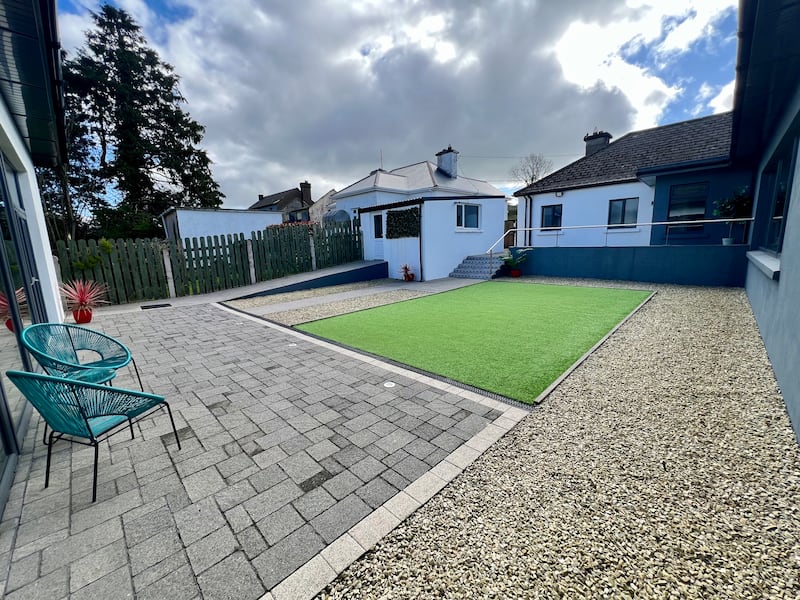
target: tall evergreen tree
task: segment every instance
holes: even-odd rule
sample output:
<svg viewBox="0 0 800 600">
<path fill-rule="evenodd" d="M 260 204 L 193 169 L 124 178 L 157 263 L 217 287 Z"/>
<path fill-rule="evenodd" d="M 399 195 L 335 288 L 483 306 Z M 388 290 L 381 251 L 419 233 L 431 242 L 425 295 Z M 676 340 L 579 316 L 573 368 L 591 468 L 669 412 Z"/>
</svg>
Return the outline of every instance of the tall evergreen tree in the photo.
<svg viewBox="0 0 800 600">
<path fill-rule="evenodd" d="M 103 5 L 98 13 L 93 13 L 94 28 L 86 33 L 86 45 L 78 51 L 77 56 L 65 63 L 65 82 L 71 98 L 80 102 L 73 109 L 76 114 L 84 115 L 92 146 L 86 158 L 96 166 L 96 174 L 104 185 L 105 206 L 95 206 L 93 214 L 98 233 L 108 237 L 147 237 L 162 234 L 158 215 L 171 206 L 190 207 L 218 207 L 224 197 L 211 174 L 209 157 L 198 146 L 205 130 L 182 109 L 186 101 L 178 89 L 179 79 L 171 65 L 161 61 L 157 53 L 148 46 L 139 26 L 125 10 Z"/>
</svg>

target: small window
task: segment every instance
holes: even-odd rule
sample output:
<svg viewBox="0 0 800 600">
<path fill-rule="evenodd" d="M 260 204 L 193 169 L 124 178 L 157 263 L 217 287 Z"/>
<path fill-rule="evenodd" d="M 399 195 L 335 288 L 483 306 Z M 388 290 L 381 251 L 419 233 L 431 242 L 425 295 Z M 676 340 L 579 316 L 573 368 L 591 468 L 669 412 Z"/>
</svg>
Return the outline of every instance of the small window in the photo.
<svg viewBox="0 0 800 600">
<path fill-rule="evenodd" d="M 383 238 L 383 214 L 378 214 L 373 216 L 374 232 L 374 239 Z"/>
<path fill-rule="evenodd" d="M 479 222 L 480 206 L 475 204 L 456 204 L 456 227 L 460 229 L 479 229 Z"/>
<path fill-rule="evenodd" d="M 561 203 L 556 205 L 547 205 L 542 207 L 542 215 L 541 220 L 543 229 L 560 229 L 562 225 L 562 207 Z"/>
<path fill-rule="evenodd" d="M 707 182 L 675 185 L 670 187 L 670 197 L 668 215 L 668 221 L 688 221 L 705 219 L 709 186 Z M 702 225 L 692 226 L 674 227 L 678 231 L 697 231 L 702 229 Z"/>
<path fill-rule="evenodd" d="M 638 198 L 628 198 L 624 199 L 614 199 L 609 201 L 609 208 L 608 225 L 633 226 L 637 223 L 638 215 Z M 617 229 L 620 227 L 615 227 L 612 229 Z"/>
</svg>

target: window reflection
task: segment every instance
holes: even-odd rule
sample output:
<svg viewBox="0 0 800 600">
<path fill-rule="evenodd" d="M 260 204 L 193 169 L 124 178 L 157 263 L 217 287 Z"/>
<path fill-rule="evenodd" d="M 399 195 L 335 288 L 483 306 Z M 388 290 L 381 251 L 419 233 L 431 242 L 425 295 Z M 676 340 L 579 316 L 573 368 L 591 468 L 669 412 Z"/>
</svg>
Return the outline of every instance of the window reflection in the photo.
<svg viewBox="0 0 800 600">
<path fill-rule="evenodd" d="M 26 402 L 17 389 L 5 376 L 7 370 L 24 370 L 16 335 L 11 329 L 16 329 L 12 315 L 16 313 L 24 325 L 30 323 L 24 310 L 25 302 L 24 292 L 19 288 L 8 290 L 0 277 L 0 318 L 2 322 L 0 326 L 0 373 L 2 377 L 3 387 L 14 427 L 18 426 Z M 7 250 L 8 248 L 8 240 L 4 240 Z M 16 302 L 18 297 L 21 302 Z"/>
</svg>

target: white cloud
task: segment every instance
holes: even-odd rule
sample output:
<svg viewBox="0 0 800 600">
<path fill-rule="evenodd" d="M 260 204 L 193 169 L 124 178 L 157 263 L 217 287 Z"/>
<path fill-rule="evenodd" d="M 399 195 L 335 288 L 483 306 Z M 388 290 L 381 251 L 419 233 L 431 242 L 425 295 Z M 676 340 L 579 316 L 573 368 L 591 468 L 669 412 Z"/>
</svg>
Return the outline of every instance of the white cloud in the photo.
<svg viewBox="0 0 800 600">
<path fill-rule="evenodd" d="M 664 39 L 655 45 L 655 53 L 663 64 L 670 56 L 688 51 L 694 43 L 704 37 L 715 19 L 735 5 L 735 0 L 673 0 L 668 3 L 649 0 L 629 0 L 628 5 L 632 10 L 627 16 L 602 24 L 597 21 L 572 23 L 561 38 L 553 46 L 567 80 L 577 84 L 586 89 L 601 84 L 619 89 L 631 102 L 635 108 L 634 129 L 655 126 L 669 103 L 681 96 L 685 89 L 677 85 L 669 85 L 651 69 L 627 62 L 624 55 Z M 665 20 L 671 17 L 685 19 L 664 35 Z"/>
<path fill-rule="evenodd" d="M 214 163 L 214 175 L 226 195 L 225 206 L 235 208 L 251 205 L 259 196 L 293 187 L 307 178 L 315 197 L 332 188 L 348 185 L 378 166 L 381 150 L 386 169 L 433 158 L 435 152 L 452 143 L 461 153 L 467 176 L 507 183 L 509 169 L 518 159 L 495 159 L 539 152 L 554 158 L 557 168 L 583 154 L 583 135 L 596 126 L 620 135 L 632 129 L 655 124 L 668 102 L 680 96 L 682 90 L 643 68 L 625 62 L 620 48 L 669 40 L 661 18 L 668 14 L 685 14 L 693 3 L 620 0 L 499 0 L 475 2 L 417 0 L 305 0 L 299 3 L 282 0 L 176 0 L 167 3 L 182 16 L 171 21 L 153 12 L 159 4 L 137 0 L 118 0 L 117 5 L 129 9 L 162 59 L 176 67 L 191 116 L 207 128 L 203 143 Z M 62 12 L 59 19 L 64 47 L 79 45 L 91 19 Z M 688 28 L 664 47 L 665 61 L 691 34 Z M 99 3 L 80 0 L 96 10 Z M 697 8 L 698 20 L 707 13 Z"/>
<path fill-rule="evenodd" d="M 733 106 L 733 98 L 735 87 L 735 80 L 733 80 L 721 88 L 717 94 L 706 103 L 712 109 L 715 114 L 732 110 Z"/>
</svg>

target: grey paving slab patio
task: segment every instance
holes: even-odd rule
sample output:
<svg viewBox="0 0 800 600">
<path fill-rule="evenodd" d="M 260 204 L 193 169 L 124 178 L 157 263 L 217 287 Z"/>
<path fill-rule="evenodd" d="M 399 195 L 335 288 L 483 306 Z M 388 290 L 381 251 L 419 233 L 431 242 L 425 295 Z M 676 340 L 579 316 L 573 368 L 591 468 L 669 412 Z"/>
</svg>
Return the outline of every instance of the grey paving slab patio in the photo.
<svg viewBox="0 0 800 600">
<path fill-rule="evenodd" d="M 525 411 L 214 305 L 200 305 L 100 314 L 93 326 L 123 340 L 134 352 L 147 389 L 166 396 L 174 411 L 182 447 L 179 451 L 166 414 L 158 414 L 137 424 L 135 440 L 123 431 L 101 446 L 97 503 L 91 504 L 92 449 L 60 443 L 55 446 L 50 487 L 44 489 L 45 449 L 41 443 L 41 422 L 31 426 L 0 528 L 0 588 L 10 600 L 30 598 L 272 598 L 276 600 L 310 597 L 442 488 L 525 415 Z M 136 387 L 131 373 L 121 373 L 114 385 Z"/>
</svg>

